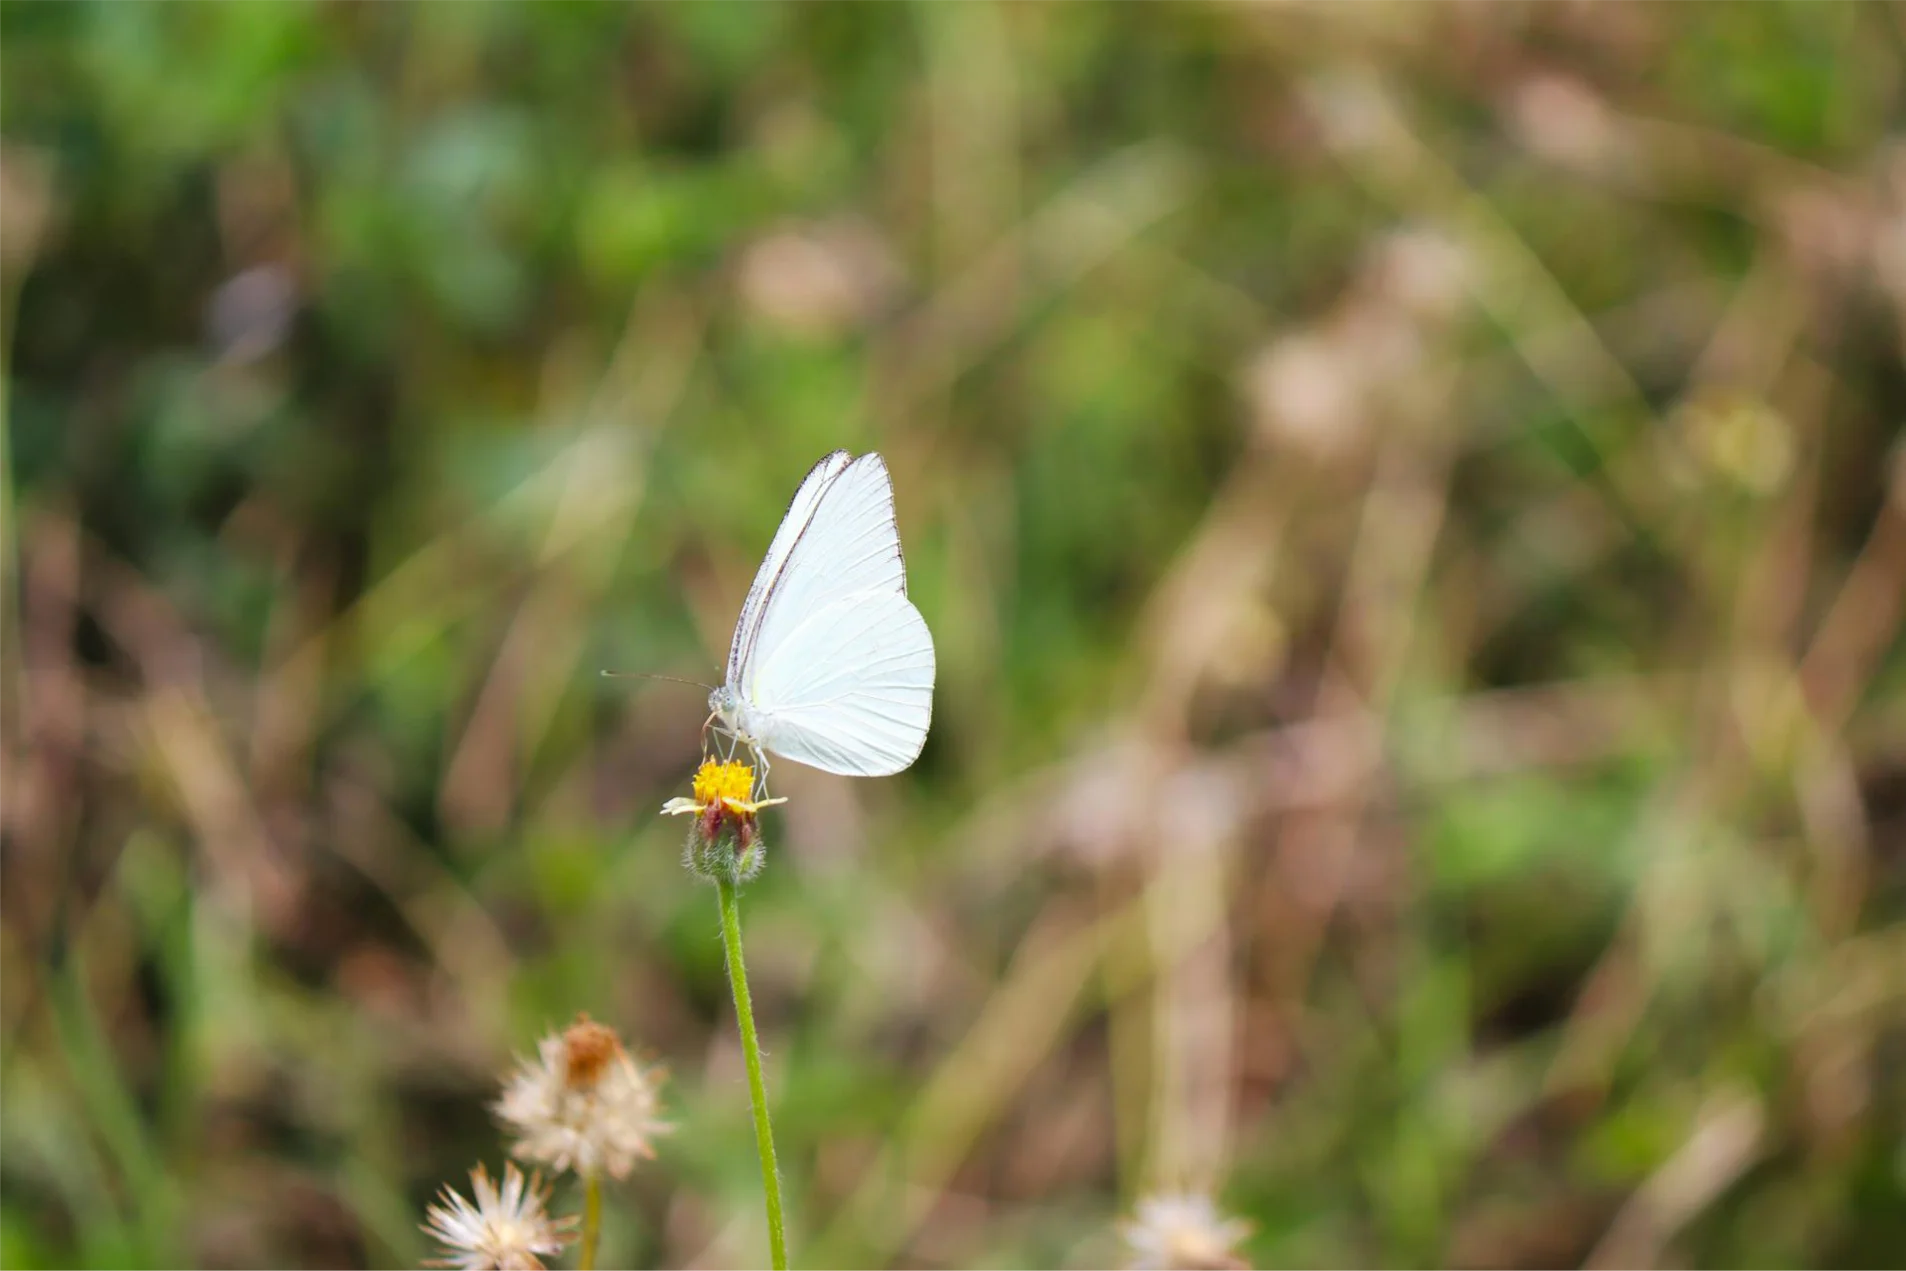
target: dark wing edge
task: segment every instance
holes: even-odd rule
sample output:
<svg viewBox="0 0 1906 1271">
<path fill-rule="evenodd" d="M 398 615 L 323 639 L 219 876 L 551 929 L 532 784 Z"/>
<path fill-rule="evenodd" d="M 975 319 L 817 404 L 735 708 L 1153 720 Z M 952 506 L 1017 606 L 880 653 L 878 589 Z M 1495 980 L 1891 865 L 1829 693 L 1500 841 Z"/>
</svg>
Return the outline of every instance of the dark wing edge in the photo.
<svg viewBox="0 0 1906 1271">
<path fill-rule="evenodd" d="M 850 474 L 868 464 L 878 472 L 880 485 L 885 491 L 887 541 L 891 543 L 899 579 L 899 595 L 906 596 L 905 562 L 898 532 L 890 471 L 880 453 L 872 451 L 854 458 L 845 450 L 837 450 L 822 458 L 810 472 L 788 508 L 791 516 L 808 483 L 819 473 L 824 478 L 800 527 L 777 558 L 773 545 L 746 602 L 731 648 L 728 669 L 728 682 L 739 685 L 743 668 L 750 664 L 785 576 L 799 553 L 810 528 L 821 520 L 829 499 Z M 820 471 L 845 455 L 848 460 L 829 473 Z M 782 535 L 777 531 L 777 546 Z"/>
<path fill-rule="evenodd" d="M 883 457 L 877 452 L 870 452 L 851 463 L 849 468 L 870 460 L 880 468 L 889 496 L 887 502 L 889 513 L 887 518 L 895 553 L 899 563 L 900 581 L 899 595 L 908 596 L 904 549 L 897 523 L 897 500 L 894 491 L 891 473 Z"/>
<path fill-rule="evenodd" d="M 784 511 L 782 519 L 746 596 L 733 633 L 725 674 L 726 683 L 737 683 L 739 670 L 752 652 L 768 602 L 799 542 L 818 512 L 828 490 L 854 463 L 851 453 L 843 448 L 829 452 L 816 461 L 802 478 Z M 774 548 L 787 528 L 789 518 L 812 482 L 821 483 L 815 491 L 803 522 L 778 557 Z"/>
</svg>

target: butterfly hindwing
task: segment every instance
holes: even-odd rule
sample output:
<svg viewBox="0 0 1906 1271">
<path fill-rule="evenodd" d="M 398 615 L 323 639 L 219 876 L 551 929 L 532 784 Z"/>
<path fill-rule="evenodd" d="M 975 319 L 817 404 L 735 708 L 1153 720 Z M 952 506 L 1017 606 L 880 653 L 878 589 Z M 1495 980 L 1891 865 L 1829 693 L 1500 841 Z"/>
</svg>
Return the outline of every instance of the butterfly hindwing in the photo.
<svg viewBox="0 0 1906 1271">
<path fill-rule="evenodd" d="M 917 608 L 897 590 L 867 590 L 839 596 L 816 609 L 768 650 L 765 646 L 754 672 L 754 704 L 765 724 L 758 741 L 773 753 L 831 772 L 855 776 L 882 776 L 905 770 L 919 754 L 930 726 L 936 662 L 931 635 Z"/>
</svg>

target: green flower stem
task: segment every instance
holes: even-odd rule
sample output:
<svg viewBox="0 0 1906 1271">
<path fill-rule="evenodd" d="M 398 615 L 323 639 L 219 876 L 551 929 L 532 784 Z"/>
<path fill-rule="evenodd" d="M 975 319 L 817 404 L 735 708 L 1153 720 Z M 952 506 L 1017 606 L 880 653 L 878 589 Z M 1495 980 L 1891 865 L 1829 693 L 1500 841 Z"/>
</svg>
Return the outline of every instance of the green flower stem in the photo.
<svg viewBox="0 0 1906 1271">
<path fill-rule="evenodd" d="M 579 1271 L 594 1271 L 601 1225 L 601 1191 L 599 1175 L 591 1171 L 585 1178 L 584 1221 L 578 1263 Z"/>
<path fill-rule="evenodd" d="M 715 881 L 721 913 L 726 961 L 747 1068 L 759 1156 L 762 1170 L 772 1265 L 776 1271 L 784 1271 L 788 1266 L 778 1172 L 759 1047 L 743 957 L 736 887 L 733 882 L 718 877 Z"/>
</svg>

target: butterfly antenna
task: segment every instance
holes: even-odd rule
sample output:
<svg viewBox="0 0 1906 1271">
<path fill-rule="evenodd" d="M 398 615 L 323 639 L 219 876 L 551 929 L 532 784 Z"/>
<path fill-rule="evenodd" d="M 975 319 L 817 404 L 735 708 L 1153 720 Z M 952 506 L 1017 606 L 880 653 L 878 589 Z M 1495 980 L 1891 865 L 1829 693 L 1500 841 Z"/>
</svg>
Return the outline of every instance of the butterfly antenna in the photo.
<svg viewBox="0 0 1906 1271">
<path fill-rule="evenodd" d="M 719 687 L 690 679 L 659 674 L 634 672 L 622 672 L 601 670 L 601 676 L 607 678 L 641 678 L 671 682 L 695 686 L 711 692 Z"/>
</svg>

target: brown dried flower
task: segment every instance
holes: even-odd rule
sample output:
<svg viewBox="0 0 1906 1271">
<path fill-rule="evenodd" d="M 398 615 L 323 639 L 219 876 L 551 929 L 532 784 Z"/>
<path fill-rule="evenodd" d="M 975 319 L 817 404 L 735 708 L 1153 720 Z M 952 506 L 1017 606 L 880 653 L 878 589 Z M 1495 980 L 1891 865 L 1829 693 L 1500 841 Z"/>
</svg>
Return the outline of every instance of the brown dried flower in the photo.
<svg viewBox="0 0 1906 1271">
<path fill-rule="evenodd" d="M 573 1170 L 583 1176 L 604 1172 L 617 1179 L 627 1177 L 637 1159 L 653 1157 L 652 1140 L 673 1128 L 658 1118 L 661 1069 L 641 1067 L 630 1057 L 615 1032 L 584 1014 L 562 1033 L 553 1033 L 540 1040 L 536 1059 L 523 1061 L 507 1079 L 494 1111 L 518 1140 L 512 1150 L 519 1158 L 544 1162 L 558 1170 Z"/>
</svg>

